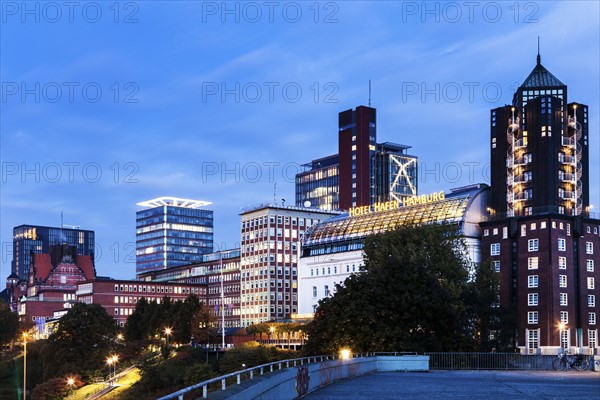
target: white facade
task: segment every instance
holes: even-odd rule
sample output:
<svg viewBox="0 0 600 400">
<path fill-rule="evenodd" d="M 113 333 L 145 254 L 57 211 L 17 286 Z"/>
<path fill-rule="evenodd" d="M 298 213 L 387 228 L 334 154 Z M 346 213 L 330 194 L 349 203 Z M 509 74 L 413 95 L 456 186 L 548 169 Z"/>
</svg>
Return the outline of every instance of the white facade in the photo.
<svg viewBox="0 0 600 400">
<path fill-rule="evenodd" d="M 298 243 L 308 227 L 339 213 L 298 207 L 265 205 L 246 210 L 241 215 L 241 258 L 240 307 L 241 327 L 269 321 L 290 319 L 292 314 L 298 313 Z"/>
<path fill-rule="evenodd" d="M 340 253 L 300 258 L 298 277 L 298 312 L 300 317 L 312 317 L 320 299 L 333 295 L 335 289 L 335 285 L 341 283 L 352 274 L 358 272 L 363 265 L 363 250 L 357 250 Z"/>
</svg>

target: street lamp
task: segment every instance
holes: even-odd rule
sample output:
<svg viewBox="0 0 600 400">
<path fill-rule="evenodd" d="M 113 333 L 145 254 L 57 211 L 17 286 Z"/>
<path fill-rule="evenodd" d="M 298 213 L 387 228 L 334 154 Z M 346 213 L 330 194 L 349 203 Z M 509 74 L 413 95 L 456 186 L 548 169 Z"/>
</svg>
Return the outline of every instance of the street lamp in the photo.
<svg viewBox="0 0 600 400">
<path fill-rule="evenodd" d="M 273 334 L 275 330 L 275 328 L 276 327 L 272 326 L 269 328 L 270 334 L 270 343 L 272 343 L 273 342 L 272 337 Z"/>
<path fill-rule="evenodd" d="M 75 382 L 73 378 L 72 379 L 71 377 L 67 379 L 67 383 L 69 386 L 69 390 L 71 400 L 73 397 L 73 386 Z"/>
<path fill-rule="evenodd" d="M 117 335 L 117 339 L 121 341 L 121 339 L 122 341 L 124 337 L 122 333 L 118 333 Z"/>
<path fill-rule="evenodd" d="M 113 378 L 116 377 L 116 365 L 118 361 L 118 356 L 116 355 L 114 355 L 110 358 L 112 358 L 112 362 L 114 371 Z"/>
<path fill-rule="evenodd" d="M 168 349 L 169 341 L 169 336 L 171 335 L 172 331 L 173 330 L 169 327 L 167 328 L 165 328 L 164 332 L 166 336 L 166 343 Z"/>
<path fill-rule="evenodd" d="M 106 362 L 108 366 L 109 372 L 108 378 L 110 382 L 111 376 L 111 366 L 113 363 L 113 359 L 112 357 L 108 357 L 106 361 Z"/>
<path fill-rule="evenodd" d="M 350 350 L 345 348 L 346 349 L 341 349 L 340 354 L 341 359 L 346 360 L 350 358 L 351 352 Z"/>
<path fill-rule="evenodd" d="M 24 354 L 24 361 L 23 366 L 24 370 L 23 375 L 23 399 L 26 400 L 26 395 L 27 391 L 26 386 L 26 365 L 27 345 L 26 347 L 28 334 L 27 332 L 23 332 Z"/>
</svg>

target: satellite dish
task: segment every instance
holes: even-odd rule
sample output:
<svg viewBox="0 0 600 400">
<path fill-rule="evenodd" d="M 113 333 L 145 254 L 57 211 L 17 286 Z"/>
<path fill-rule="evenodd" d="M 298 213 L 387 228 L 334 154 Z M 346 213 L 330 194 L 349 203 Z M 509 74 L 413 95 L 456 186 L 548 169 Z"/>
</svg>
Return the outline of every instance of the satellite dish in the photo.
<svg viewBox="0 0 600 400">
<path fill-rule="evenodd" d="M 304 202 L 304 207 L 306 208 L 310 208 L 311 206 L 311 202 L 307 200 L 307 201 Z"/>
</svg>

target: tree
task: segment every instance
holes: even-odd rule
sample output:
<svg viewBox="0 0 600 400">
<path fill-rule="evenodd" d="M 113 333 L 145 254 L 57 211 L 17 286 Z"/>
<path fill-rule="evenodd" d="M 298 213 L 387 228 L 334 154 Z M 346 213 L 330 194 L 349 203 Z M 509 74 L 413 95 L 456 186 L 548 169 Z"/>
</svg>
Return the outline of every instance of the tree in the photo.
<svg viewBox="0 0 600 400">
<path fill-rule="evenodd" d="M 469 294 L 468 275 L 468 261 L 465 256 L 466 252 L 457 228 L 453 226 L 432 224 L 418 227 L 404 227 L 367 238 L 364 245 L 365 259 L 365 270 L 351 276 L 341 285 L 336 285 L 336 294 L 332 297 L 321 300 L 313 320 L 307 327 L 308 334 L 307 351 L 311 353 L 334 353 L 344 346 L 356 351 L 456 351 L 472 349 L 476 340 L 469 332 L 470 325 L 467 300 Z"/>
<path fill-rule="evenodd" d="M 5 345 L 13 341 L 17 334 L 19 323 L 18 315 L 12 312 L 7 304 L 2 300 L 0 300 L 0 346 L 2 346 L 2 350 L 4 350 Z"/>
<path fill-rule="evenodd" d="M 45 378 L 74 373 L 78 373 L 83 375 L 101 367 L 104 363 L 106 358 L 116 348 L 116 327 L 114 319 L 98 304 L 75 303 L 71 309 L 59 321 L 56 331 L 49 336 L 47 345 L 43 351 L 43 355 Z"/>
</svg>

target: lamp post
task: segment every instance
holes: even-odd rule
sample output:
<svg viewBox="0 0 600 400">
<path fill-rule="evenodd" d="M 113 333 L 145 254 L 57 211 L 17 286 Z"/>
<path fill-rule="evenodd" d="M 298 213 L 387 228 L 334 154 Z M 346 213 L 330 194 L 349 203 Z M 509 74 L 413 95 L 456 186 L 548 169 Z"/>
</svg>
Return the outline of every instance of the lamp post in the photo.
<svg viewBox="0 0 600 400">
<path fill-rule="evenodd" d="M 168 328 L 165 328 L 164 332 L 166 336 L 166 345 L 168 349 L 169 343 L 169 337 L 172 332 L 172 330 L 169 326 Z"/>
<path fill-rule="evenodd" d="M 118 361 L 118 356 L 116 355 L 114 355 L 110 358 L 112 358 L 113 370 L 114 368 L 113 378 L 117 377 L 116 376 L 116 365 Z"/>
<path fill-rule="evenodd" d="M 70 397 L 72 400 L 73 396 L 73 391 L 74 379 L 70 377 L 70 378 L 67 379 L 67 383 L 69 386 L 69 391 Z"/>
<path fill-rule="evenodd" d="M 274 326 L 270 326 L 269 331 L 270 332 L 269 336 L 270 344 L 274 343 L 273 342 L 272 336 L 275 330 Z"/>
<path fill-rule="evenodd" d="M 108 367 L 109 372 L 108 377 L 109 382 L 111 378 L 111 365 L 113 364 L 113 360 L 112 357 L 108 357 L 106 361 Z"/>
<path fill-rule="evenodd" d="M 24 353 L 23 371 L 23 399 L 26 400 L 27 387 L 26 386 L 26 365 L 27 345 L 26 347 L 28 334 L 27 332 L 23 332 Z"/>
</svg>

